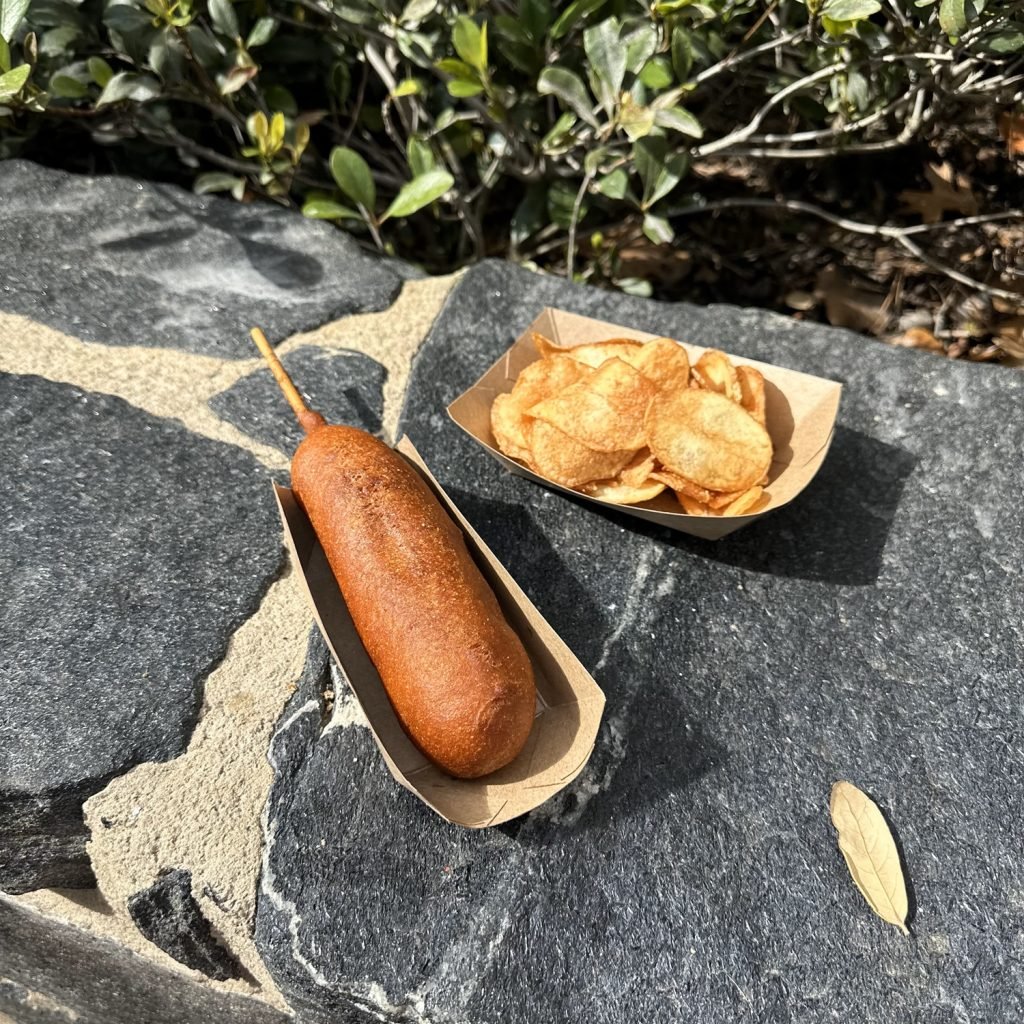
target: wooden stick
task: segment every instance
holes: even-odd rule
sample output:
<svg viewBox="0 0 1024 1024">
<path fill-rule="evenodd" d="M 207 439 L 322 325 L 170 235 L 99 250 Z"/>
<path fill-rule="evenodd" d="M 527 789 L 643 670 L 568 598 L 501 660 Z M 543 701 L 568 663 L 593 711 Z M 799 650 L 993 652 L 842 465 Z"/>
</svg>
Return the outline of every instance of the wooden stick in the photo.
<svg viewBox="0 0 1024 1024">
<path fill-rule="evenodd" d="M 301 420 L 302 413 L 307 412 L 308 408 L 304 400 L 285 369 L 276 353 L 263 332 L 259 327 L 253 327 L 250 332 L 251 338 L 268 364 L 271 372 L 295 414 Z"/>
<path fill-rule="evenodd" d="M 326 424 L 324 418 L 317 412 L 310 410 L 282 364 L 277 354 L 260 328 L 255 327 L 250 330 L 251 337 L 267 363 L 271 372 L 306 434 Z"/>
</svg>

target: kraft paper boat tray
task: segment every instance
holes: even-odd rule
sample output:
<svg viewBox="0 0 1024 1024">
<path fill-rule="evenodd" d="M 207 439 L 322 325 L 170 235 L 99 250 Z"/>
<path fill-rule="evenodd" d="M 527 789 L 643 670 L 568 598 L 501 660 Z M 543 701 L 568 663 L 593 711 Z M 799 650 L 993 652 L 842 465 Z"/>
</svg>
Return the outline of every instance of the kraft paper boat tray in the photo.
<svg viewBox="0 0 1024 1024">
<path fill-rule="evenodd" d="M 619 337 L 647 341 L 659 336 L 551 308 L 545 308 L 505 354 L 473 385 L 447 408 L 453 421 L 513 473 L 576 498 L 657 523 L 662 526 L 705 539 L 718 539 L 789 503 L 810 483 L 825 459 L 832 439 L 841 391 L 841 384 L 800 372 L 728 354 L 733 363 L 749 365 L 761 371 L 766 381 L 766 425 L 775 449 L 767 486 L 768 504 L 753 514 L 730 517 L 688 515 L 669 492 L 641 505 L 621 505 L 598 499 L 550 481 L 502 453 L 495 443 L 490 424 L 490 409 L 496 395 L 510 392 L 521 370 L 539 358 L 531 338 L 535 331 L 565 348 Z M 682 342 L 693 364 L 706 348 Z"/>
<path fill-rule="evenodd" d="M 289 488 L 273 485 L 288 547 L 322 634 L 366 718 L 384 760 L 395 779 L 445 819 L 462 827 L 479 828 L 496 825 L 528 812 L 569 784 L 582 771 L 592 752 L 606 697 L 601 689 L 496 558 L 427 469 L 414 446 L 404 437 L 396 448 L 418 472 L 460 528 L 472 556 L 497 597 L 507 620 L 521 639 L 532 661 L 539 695 L 533 728 L 524 750 L 509 766 L 479 780 L 460 780 L 449 776 L 425 759 L 401 727 L 374 666 L 358 636 L 337 583 L 309 521 Z"/>
</svg>

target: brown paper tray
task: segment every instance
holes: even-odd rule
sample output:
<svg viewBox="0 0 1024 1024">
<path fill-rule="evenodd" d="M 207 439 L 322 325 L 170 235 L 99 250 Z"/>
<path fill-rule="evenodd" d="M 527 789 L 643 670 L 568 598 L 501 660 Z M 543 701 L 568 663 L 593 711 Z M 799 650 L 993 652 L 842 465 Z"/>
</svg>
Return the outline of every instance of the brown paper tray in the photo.
<svg viewBox="0 0 1024 1024">
<path fill-rule="evenodd" d="M 453 421 L 513 473 L 576 498 L 657 523 L 662 526 L 705 539 L 718 539 L 789 503 L 809 484 L 825 459 L 832 439 L 842 386 L 834 381 L 729 354 L 733 362 L 758 368 L 766 381 L 766 426 L 775 446 L 775 457 L 769 471 L 768 504 L 755 514 L 730 517 L 704 517 L 685 514 L 672 495 L 664 494 L 649 502 L 628 506 L 611 503 L 562 486 L 539 475 L 502 453 L 496 446 L 490 426 L 490 409 L 496 395 L 510 391 L 520 371 L 539 358 L 530 337 L 535 331 L 566 347 L 613 338 L 630 338 L 642 341 L 652 340 L 656 335 L 546 307 L 508 351 L 470 388 L 447 407 Z M 683 342 L 692 363 L 706 348 Z"/>
<path fill-rule="evenodd" d="M 447 775 L 426 759 L 401 728 L 378 674 L 358 636 L 338 586 L 311 525 L 289 488 L 273 485 L 286 541 L 323 637 L 362 709 L 384 760 L 395 779 L 445 819 L 463 827 L 478 828 L 496 825 L 528 812 L 569 784 L 583 769 L 592 752 L 605 701 L 601 689 L 488 548 L 427 469 L 412 443 L 404 437 L 396 447 L 424 480 L 461 529 L 470 552 L 495 593 L 507 620 L 525 645 L 535 672 L 538 694 L 537 711 L 532 731 L 523 751 L 509 766 L 479 780 L 459 780 Z"/>
</svg>

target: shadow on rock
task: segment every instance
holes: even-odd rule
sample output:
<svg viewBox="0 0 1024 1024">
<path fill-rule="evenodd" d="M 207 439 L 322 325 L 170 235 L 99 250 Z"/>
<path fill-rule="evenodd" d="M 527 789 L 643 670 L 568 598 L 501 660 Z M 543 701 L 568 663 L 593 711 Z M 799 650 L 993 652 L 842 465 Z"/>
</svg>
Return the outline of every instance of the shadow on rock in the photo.
<svg viewBox="0 0 1024 1024">
<path fill-rule="evenodd" d="M 448 494 L 488 542 L 496 555 L 586 667 L 595 674 L 608 702 L 592 756 L 580 777 L 550 801 L 528 815 L 497 827 L 510 837 L 517 837 L 527 821 L 533 823 L 527 834 L 548 835 L 547 821 L 557 828 L 579 823 L 583 828 L 602 828 L 613 817 L 643 814 L 646 809 L 687 786 L 725 760 L 728 752 L 708 734 L 691 706 L 692 694 L 677 685 L 673 653 L 644 644 L 644 661 L 639 658 L 627 632 L 614 644 L 607 643 L 617 623 L 590 598 L 523 506 L 506 504 L 452 489 Z"/>
<path fill-rule="evenodd" d="M 604 636 L 613 626 L 606 611 L 598 606 L 566 566 L 563 558 L 553 547 L 524 506 L 486 499 L 474 494 L 450 488 L 446 491 L 505 567 L 584 665 L 592 667 L 599 657 Z"/>
<path fill-rule="evenodd" d="M 796 499 L 774 513 L 718 541 L 709 541 L 674 532 L 621 513 L 607 511 L 580 500 L 580 506 L 674 547 L 711 560 L 757 572 L 842 585 L 873 585 L 880 574 L 882 556 L 906 483 L 918 460 L 905 450 L 844 427 L 837 427 L 831 449 L 818 475 Z"/>
</svg>

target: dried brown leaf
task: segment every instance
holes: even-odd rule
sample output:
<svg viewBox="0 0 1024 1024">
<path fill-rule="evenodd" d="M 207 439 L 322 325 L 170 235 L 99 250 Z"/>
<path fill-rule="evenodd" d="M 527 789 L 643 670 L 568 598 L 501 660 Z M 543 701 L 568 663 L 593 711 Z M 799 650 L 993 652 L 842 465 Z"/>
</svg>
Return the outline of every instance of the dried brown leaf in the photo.
<svg viewBox="0 0 1024 1024">
<path fill-rule="evenodd" d="M 1024 316 L 1012 316 L 1003 318 L 999 323 L 996 329 L 996 342 L 1003 351 L 1012 357 L 1019 358 L 1024 358 Z"/>
<path fill-rule="evenodd" d="M 830 266 L 819 272 L 816 281 L 816 293 L 824 299 L 827 319 L 832 325 L 875 334 L 883 333 L 889 321 L 889 315 L 886 296 L 857 287 L 836 267 Z"/>
<path fill-rule="evenodd" d="M 839 781 L 832 786 L 829 805 L 832 821 L 839 834 L 839 846 L 854 882 L 874 912 L 884 920 L 896 926 L 905 934 L 909 934 L 906 924 L 908 901 L 905 882 L 895 841 L 877 805 L 858 788 L 847 781 Z"/>
<path fill-rule="evenodd" d="M 978 204 L 965 177 L 954 173 L 949 162 L 941 164 L 930 164 L 925 166 L 925 174 L 930 186 L 929 190 L 904 190 L 898 195 L 908 210 L 918 213 L 925 224 L 938 223 L 947 212 L 955 212 L 965 216 L 972 216 L 978 213 Z"/>
<path fill-rule="evenodd" d="M 929 330 L 923 327 L 913 327 L 891 340 L 891 344 L 901 347 L 919 348 L 943 353 L 944 347 L 941 341 Z"/>
<path fill-rule="evenodd" d="M 1007 142 L 1007 149 L 1010 156 L 1024 156 L 1024 115 L 1006 112 L 999 117 L 999 130 L 1001 137 Z"/>
</svg>

